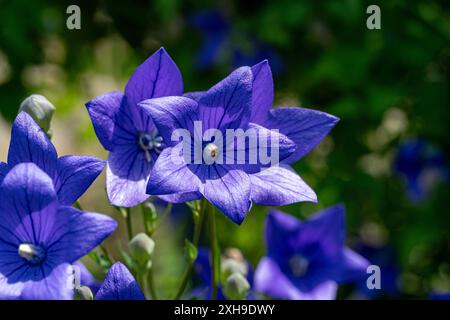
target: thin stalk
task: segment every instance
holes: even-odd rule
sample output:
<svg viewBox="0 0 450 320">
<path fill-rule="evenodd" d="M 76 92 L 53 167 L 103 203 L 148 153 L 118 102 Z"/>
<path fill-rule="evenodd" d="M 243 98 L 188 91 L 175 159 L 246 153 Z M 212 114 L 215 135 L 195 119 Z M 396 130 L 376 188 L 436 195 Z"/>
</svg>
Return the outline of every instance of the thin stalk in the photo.
<svg viewBox="0 0 450 320">
<path fill-rule="evenodd" d="M 148 270 L 147 283 L 150 290 L 151 299 L 154 300 L 158 300 L 158 298 L 154 282 L 153 271 L 153 264 L 152 267 Z"/>
<path fill-rule="evenodd" d="M 132 223 L 131 212 L 129 208 L 125 208 L 121 207 L 120 210 L 121 212 L 124 216 L 126 220 L 127 232 L 128 236 L 128 240 L 131 240 L 133 236 L 133 230 Z"/>
<path fill-rule="evenodd" d="M 210 241 L 211 251 L 211 275 L 212 293 L 211 300 L 217 300 L 217 295 L 218 273 L 218 260 L 217 258 L 219 254 L 218 250 L 217 237 L 216 223 L 215 218 L 215 209 L 211 204 L 211 208 L 209 216 Z"/>
<path fill-rule="evenodd" d="M 192 243 L 197 249 L 200 238 L 203 221 L 204 214 L 206 209 L 207 203 L 205 199 L 202 199 L 199 211 L 199 216 L 197 222 L 194 227 L 194 232 L 193 239 Z M 179 288 L 176 294 L 175 299 L 175 300 L 179 300 L 182 296 L 185 290 L 189 280 L 190 275 L 193 269 L 193 267 L 194 261 L 189 260 L 188 265 L 185 271 Z"/>
</svg>

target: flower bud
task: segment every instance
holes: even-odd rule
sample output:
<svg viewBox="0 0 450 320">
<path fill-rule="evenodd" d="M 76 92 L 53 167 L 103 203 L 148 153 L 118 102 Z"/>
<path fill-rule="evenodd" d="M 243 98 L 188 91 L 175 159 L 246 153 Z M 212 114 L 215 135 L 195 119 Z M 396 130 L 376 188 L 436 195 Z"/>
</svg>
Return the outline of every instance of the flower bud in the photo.
<svg viewBox="0 0 450 320">
<path fill-rule="evenodd" d="M 225 296 L 229 299 L 236 300 L 241 300 L 245 298 L 247 294 L 250 289 L 250 285 L 245 277 L 240 273 L 234 273 L 228 277 L 223 287 L 223 291 Z"/>
<path fill-rule="evenodd" d="M 222 283 L 223 283 L 227 280 L 229 276 L 235 273 L 239 273 L 245 277 L 247 275 L 248 269 L 247 264 L 244 262 L 239 261 L 234 259 L 230 259 L 224 258 L 226 259 L 222 259 L 221 266 L 221 275 Z"/>
<path fill-rule="evenodd" d="M 51 137 L 51 122 L 55 109 L 53 105 L 47 98 L 42 95 L 37 94 L 33 94 L 25 99 L 21 104 L 19 109 L 19 113 L 23 111 L 29 114 L 48 136 Z"/>
<path fill-rule="evenodd" d="M 85 286 L 81 286 L 76 288 L 75 287 L 74 298 L 76 300 L 92 300 L 94 299 L 93 294 L 89 287 Z"/>
<path fill-rule="evenodd" d="M 148 236 L 144 233 L 139 233 L 131 239 L 128 245 L 131 255 L 135 262 L 141 267 L 150 266 L 149 263 L 152 257 L 155 245 L 154 241 Z"/>
</svg>

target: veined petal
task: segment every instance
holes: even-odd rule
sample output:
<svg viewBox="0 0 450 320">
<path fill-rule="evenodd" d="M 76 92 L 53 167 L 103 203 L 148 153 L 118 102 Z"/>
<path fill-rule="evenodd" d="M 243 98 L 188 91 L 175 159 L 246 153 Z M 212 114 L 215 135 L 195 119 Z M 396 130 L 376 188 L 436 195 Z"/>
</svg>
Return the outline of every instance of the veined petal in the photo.
<svg viewBox="0 0 450 320">
<path fill-rule="evenodd" d="M 329 132 L 336 124 L 340 120 L 336 117 L 326 113 L 314 110 L 296 107 L 291 108 L 277 108 L 271 109 L 269 118 L 264 122 L 264 126 L 272 129 L 276 128 L 290 139 L 296 143 L 297 147 L 296 152 L 282 162 L 292 163 L 300 159 L 312 150 Z"/>
<path fill-rule="evenodd" d="M 95 300 L 146 300 L 139 285 L 126 267 L 122 263 L 118 262 L 113 265 L 108 272 L 106 276 L 105 280 L 99 290 L 95 297 Z"/>
<path fill-rule="evenodd" d="M 180 137 L 179 137 L 173 142 L 172 135 L 176 129 L 186 129 L 190 135 L 191 139 L 193 139 L 194 127 L 194 121 L 198 121 L 197 109 L 198 105 L 196 101 L 185 97 L 179 97 L 172 96 L 166 97 L 146 100 L 138 104 L 151 116 L 151 117 L 157 128 L 159 133 L 163 138 L 167 146 L 172 146 L 177 144 Z"/>
<path fill-rule="evenodd" d="M 95 130 L 97 136 L 104 148 L 110 151 L 113 149 L 113 136 L 117 114 L 124 99 L 124 94 L 118 91 L 114 91 L 95 98 L 87 103 L 86 106 Z"/>
<path fill-rule="evenodd" d="M 60 207 L 55 217 L 55 221 L 48 231 L 48 236 L 45 241 L 46 245 L 48 260 L 56 263 L 60 263 L 64 262 L 73 263 L 91 251 L 105 240 L 117 228 L 117 222 L 108 216 L 97 213 L 87 212 L 83 212 L 71 207 Z"/>
<path fill-rule="evenodd" d="M 110 153 L 107 164 L 107 175 L 106 179 L 108 196 L 111 204 L 116 206 L 131 207 L 135 206 L 143 202 L 149 197 L 146 193 L 146 187 L 153 163 L 153 161 L 149 161 L 145 157 L 144 153 L 139 150 L 136 144 L 124 145 L 126 146 L 117 147 L 114 151 Z"/>
<path fill-rule="evenodd" d="M 57 199 L 52 179 L 33 163 L 24 163 L 16 166 L 11 169 L 4 179 L 0 189 L 0 225 L 3 233 L 9 230 L 14 232 L 16 244 L 20 242 L 28 242 L 39 243 L 41 232 L 45 225 L 44 221 L 47 212 L 51 213 L 56 211 L 57 203 Z"/>
<path fill-rule="evenodd" d="M 265 60 L 251 67 L 251 69 L 253 76 L 252 110 L 250 121 L 259 124 L 263 124 L 269 115 L 269 111 L 273 105 L 274 93 L 274 88 L 272 74 L 268 61 Z"/>
<path fill-rule="evenodd" d="M 61 205 L 72 205 L 89 187 L 103 170 L 105 166 L 105 162 L 104 161 L 94 157 L 76 156 L 64 156 L 58 159 L 57 174 L 55 181 L 55 187 L 58 197 L 58 199 Z"/>
<path fill-rule="evenodd" d="M 172 194 L 198 192 L 201 184 L 200 180 L 188 167 L 182 155 L 179 146 L 183 146 L 182 143 L 174 147 L 165 148 L 159 156 L 152 171 L 147 187 L 147 193 L 153 195 L 168 195 Z"/>
<path fill-rule="evenodd" d="M 251 186 L 251 200 L 257 204 L 271 206 L 280 206 L 305 201 L 317 203 L 317 197 L 313 190 L 303 181 L 299 175 L 295 173 L 292 169 L 279 166 L 274 166 L 254 174 L 250 174 Z"/>
<path fill-rule="evenodd" d="M 203 123 L 203 130 L 205 131 L 210 128 L 223 130 L 227 129 L 244 128 L 247 126 L 251 112 L 252 90 L 252 73 L 250 67 L 242 67 L 237 69 L 227 77 L 200 96 L 199 102 L 199 111 L 200 119 Z"/>
<path fill-rule="evenodd" d="M 16 118 L 12 127 L 11 140 L 8 155 L 8 164 L 11 166 L 21 163 L 30 162 L 34 163 L 53 178 L 56 170 L 57 153 L 53 145 L 45 133 L 26 112 L 21 112 Z"/>
<path fill-rule="evenodd" d="M 41 268 L 37 267 L 32 268 L 28 271 L 29 275 L 29 280 L 24 283 L 20 298 L 26 300 L 72 300 L 74 291 L 73 285 L 74 281 L 73 276 L 72 266 L 66 262 L 55 267 L 44 265 Z"/>
<path fill-rule="evenodd" d="M 147 99 L 156 98 L 166 96 L 178 96 L 182 95 L 183 89 L 183 85 L 181 73 L 175 63 L 163 48 L 161 48 L 139 66 L 130 78 L 125 89 L 125 93 L 131 105 L 136 105 L 140 102 Z"/>
<path fill-rule="evenodd" d="M 240 225 L 251 208 L 250 193 L 250 178 L 245 172 L 238 170 L 227 170 L 223 167 L 218 165 L 212 165 L 212 170 L 216 171 L 216 177 L 213 179 L 208 179 L 204 184 L 203 194 L 207 200 L 211 202 L 214 205 L 236 224 Z"/>
</svg>

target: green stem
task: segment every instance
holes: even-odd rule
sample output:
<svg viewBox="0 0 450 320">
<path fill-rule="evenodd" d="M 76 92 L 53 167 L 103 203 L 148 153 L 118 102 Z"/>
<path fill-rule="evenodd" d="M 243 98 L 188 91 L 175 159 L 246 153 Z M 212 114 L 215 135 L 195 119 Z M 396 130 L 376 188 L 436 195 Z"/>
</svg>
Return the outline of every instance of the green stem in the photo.
<svg viewBox="0 0 450 320">
<path fill-rule="evenodd" d="M 193 244 L 197 249 L 200 238 L 203 221 L 203 217 L 206 209 L 207 203 L 205 199 L 202 199 L 200 206 L 202 207 L 199 210 L 199 215 L 194 227 Z M 185 290 L 189 280 L 190 275 L 193 269 L 194 261 L 189 260 L 188 265 L 183 276 L 180 286 L 175 296 L 175 300 L 179 300 L 182 296 Z"/>
<path fill-rule="evenodd" d="M 157 300 L 158 298 L 157 293 L 155 287 L 153 273 L 153 264 L 152 266 L 148 271 L 147 282 L 148 280 L 148 287 L 149 287 L 152 300 Z"/>
<path fill-rule="evenodd" d="M 212 294 L 212 300 L 217 300 L 217 295 L 218 273 L 219 268 L 218 264 L 219 250 L 218 252 L 217 236 L 215 216 L 215 209 L 211 204 L 211 208 L 209 216 L 210 241 L 211 249 L 211 272 Z"/>
<path fill-rule="evenodd" d="M 131 240 L 133 236 L 133 230 L 132 225 L 131 212 L 129 208 L 121 208 L 121 210 L 126 219 L 127 232 L 128 236 L 128 240 Z"/>
</svg>

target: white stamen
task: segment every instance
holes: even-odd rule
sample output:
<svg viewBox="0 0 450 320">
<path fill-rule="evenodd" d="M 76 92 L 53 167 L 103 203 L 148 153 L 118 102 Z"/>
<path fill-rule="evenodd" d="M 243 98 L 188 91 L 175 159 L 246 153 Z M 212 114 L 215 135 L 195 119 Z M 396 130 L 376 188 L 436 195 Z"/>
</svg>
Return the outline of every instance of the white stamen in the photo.
<svg viewBox="0 0 450 320">
<path fill-rule="evenodd" d="M 208 143 L 210 144 L 207 144 L 203 151 L 203 158 L 206 164 L 212 164 L 215 162 L 219 155 L 219 149 L 217 145 L 213 143 Z"/>
<path fill-rule="evenodd" d="M 31 263 L 35 264 L 39 264 L 40 263 L 45 259 L 46 255 L 46 253 L 44 249 L 38 246 L 31 244 L 23 243 L 25 244 L 20 244 L 19 248 L 18 249 L 18 254 L 23 258 Z"/>
</svg>

